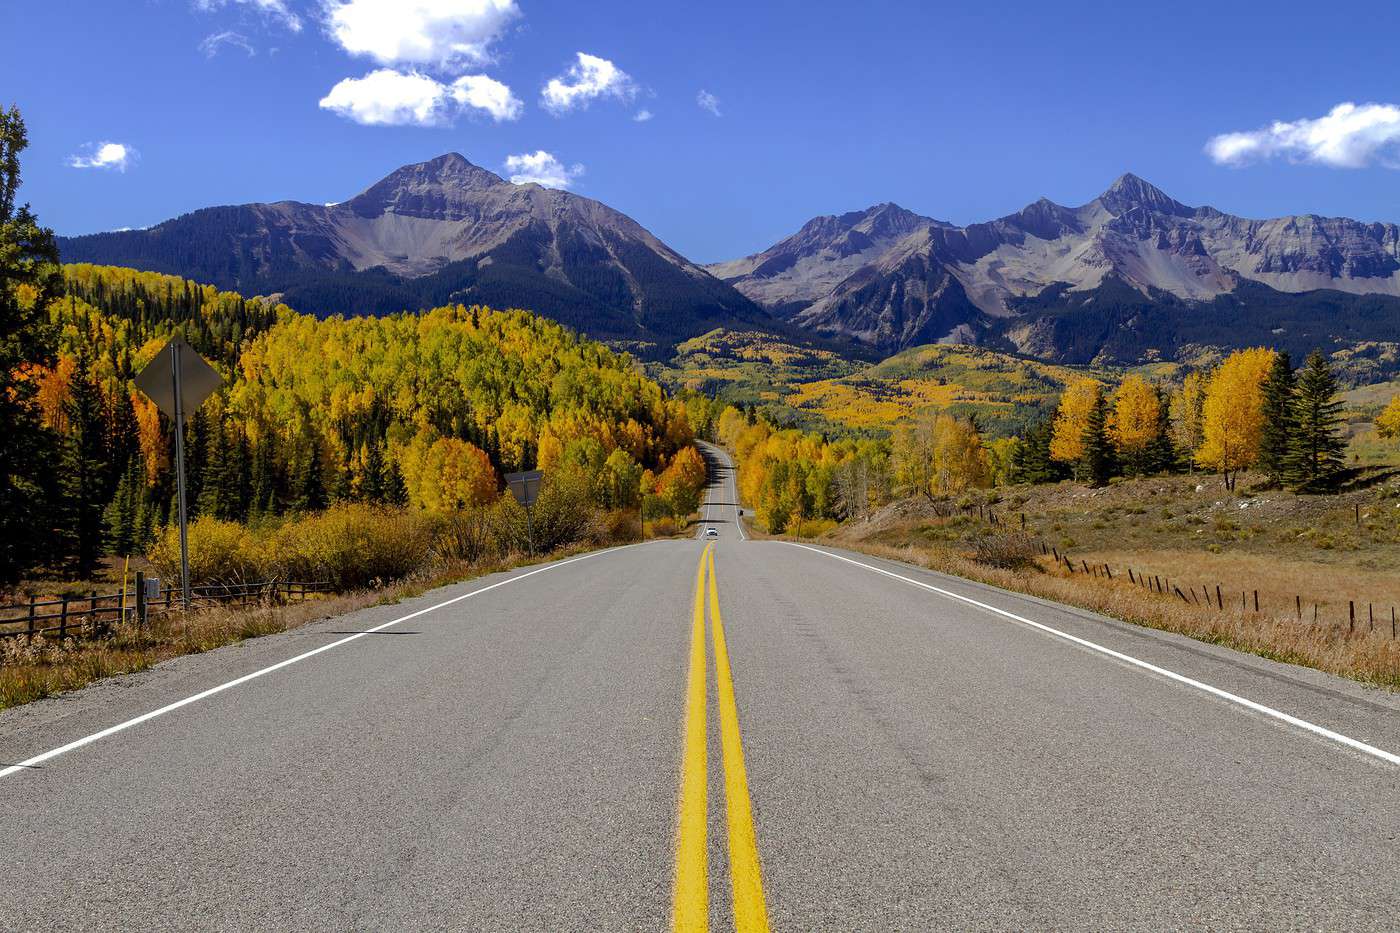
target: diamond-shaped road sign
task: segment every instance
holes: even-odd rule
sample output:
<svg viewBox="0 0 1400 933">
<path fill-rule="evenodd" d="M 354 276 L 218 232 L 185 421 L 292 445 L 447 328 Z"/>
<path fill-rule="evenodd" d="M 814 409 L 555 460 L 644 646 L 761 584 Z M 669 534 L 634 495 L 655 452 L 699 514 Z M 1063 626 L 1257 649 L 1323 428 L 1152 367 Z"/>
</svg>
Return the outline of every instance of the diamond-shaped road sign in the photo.
<svg viewBox="0 0 1400 933">
<path fill-rule="evenodd" d="M 506 474 L 505 478 L 508 488 L 520 504 L 529 507 L 533 505 L 538 496 L 543 475 L 542 471 L 528 471 L 524 472 Z"/>
<path fill-rule="evenodd" d="M 186 418 L 222 384 L 222 378 L 190 345 L 177 335 L 170 340 L 151 362 L 134 379 L 135 385 L 172 419 L 176 418 L 175 377 L 177 364 L 181 391 L 181 405 Z"/>
</svg>

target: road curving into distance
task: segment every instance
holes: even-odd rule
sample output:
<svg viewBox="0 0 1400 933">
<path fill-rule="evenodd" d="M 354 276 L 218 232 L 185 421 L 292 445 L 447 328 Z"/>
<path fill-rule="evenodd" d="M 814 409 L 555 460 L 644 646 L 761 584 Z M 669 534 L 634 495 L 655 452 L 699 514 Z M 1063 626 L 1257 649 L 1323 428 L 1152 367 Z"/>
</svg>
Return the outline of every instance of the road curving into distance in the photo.
<svg viewBox="0 0 1400 933">
<path fill-rule="evenodd" d="M 783 542 L 742 539 L 727 456 L 709 447 L 713 484 L 703 517 L 717 539 L 653 541 L 488 577 L 195 657 L 0 714 L 0 925 L 7 929 L 165 929 L 774 930 L 1240 928 L 1394 929 L 1400 901 L 1400 768 L 1400 698 L 1356 684 L 882 559 Z"/>
</svg>

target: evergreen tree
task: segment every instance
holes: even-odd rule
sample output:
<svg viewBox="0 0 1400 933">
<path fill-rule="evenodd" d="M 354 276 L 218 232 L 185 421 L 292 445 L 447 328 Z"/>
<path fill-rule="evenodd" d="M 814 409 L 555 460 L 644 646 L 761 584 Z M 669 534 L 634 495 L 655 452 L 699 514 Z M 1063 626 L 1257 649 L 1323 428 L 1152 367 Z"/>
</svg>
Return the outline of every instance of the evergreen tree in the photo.
<svg viewBox="0 0 1400 933">
<path fill-rule="evenodd" d="M 1288 352 L 1279 351 L 1262 386 L 1262 407 L 1263 421 L 1260 433 L 1258 458 L 1256 464 L 1266 475 L 1270 484 L 1279 485 L 1290 479 L 1291 448 L 1296 432 L 1293 410 L 1295 379 Z"/>
<path fill-rule="evenodd" d="M 1169 398 L 1159 384 L 1155 389 L 1161 415 L 1158 420 L 1156 433 L 1146 451 L 1147 470 L 1154 473 L 1175 472 L 1179 470 L 1181 457 L 1173 438 L 1173 428 L 1170 419 L 1167 415 L 1169 408 Z"/>
<path fill-rule="evenodd" d="M 272 515 L 281 512 L 284 498 L 284 487 L 282 474 L 279 468 L 279 455 L 276 435 L 270 431 L 265 431 L 253 449 L 250 482 L 249 511 L 251 515 Z"/>
<path fill-rule="evenodd" d="M 407 504 L 408 499 L 407 488 L 401 471 L 397 463 L 391 462 L 386 473 L 384 492 L 384 500 L 386 504 L 401 506 Z"/>
<path fill-rule="evenodd" d="M 361 486 L 361 498 L 372 503 L 383 503 L 386 499 L 388 477 L 381 443 L 372 437 L 366 444 L 363 475 Z"/>
<path fill-rule="evenodd" d="M 73 376 L 66 411 L 69 426 L 61 469 L 64 483 L 63 509 L 67 554 L 79 576 L 90 576 L 96 569 L 103 550 L 103 515 L 107 502 L 108 477 L 106 419 L 101 390 L 91 378 L 89 357 L 84 353 L 79 356 Z"/>
<path fill-rule="evenodd" d="M 111 553 L 119 556 L 137 553 L 144 542 L 142 531 L 145 485 L 138 461 L 132 459 L 118 482 L 115 493 L 104 514 L 106 540 Z"/>
<path fill-rule="evenodd" d="M 299 511 L 315 511 L 325 508 L 327 504 L 327 496 L 323 478 L 320 447 L 313 435 L 307 430 L 299 440 L 299 453 L 295 476 L 293 481 L 294 493 L 292 507 Z"/>
<path fill-rule="evenodd" d="M 229 452 L 226 424 L 212 422 L 202 438 L 204 454 L 200 462 L 200 490 L 197 496 L 191 495 L 190 501 L 197 504 L 197 513 L 223 519 L 227 518 L 229 509 L 225 496 L 229 485 L 226 476 L 229 465 Z"/>
<path fill-rule="evenodd" d="M 1114 450 L 1108 432 L 1108 402 L 1100 391 L 1096 396 L 1088 413 L 1083 432 L 1083 453 L 1081 459 L 1082 476 L 1091 486 L 1105 486 L 1114 473 Z"/>
<path fill-rule="evenodd" d="M 213 440 L 211 436 L 211 420 L 201 407 L 188 415 L 184 434 L 185 450 L 186 500 L 188 518 L 192 521 L 199 513 L 206 477 L 209 447 Z M 172 470 L 174 467 L 174 443 L 172 438 L 171 446 Z"/>
<path fill-rule="evenodd" d="M 1292 410 L 1292 417 L 1296 426 L 1291 451 L 1290 463 L 1292 475 L 1300 486 L 1324 484 L 1341 469 L 1345 442 L 1339 434 L 1342 404 L 1337 395 L 1337 382 L 1326 359 L 1320 351 L 1315 350 L 1308 357 L 1299 375 Z"/>
<path fill-rule="evenodd" d="M 15 199 L 21 178 L 19 156 L 28 143 L 24 122 L 17 108 L 0 111 L 0 426 L 4 426 L 0 447 L 0 585 L 11 584 L 32 567 L 55 556 L 59 544 L 53 532 L 59 475 L 54 469 L 60 440 L 43 425 L 35 398 L 37 386 L 27 367 L 52 365 L 56 348 L 56 334 L 48 319 L 48 306 L 63 293 L 63 280 L 53 231 L 40 226 L 27 205 L 16 208 Z"/>
<path fill-rule="evenodd" d="M 1050 449 L 1054 428 L 1052 419 L 1043 418 L 1030 427 L 1014 450 L 1011 459 L 1011 482 L 1036 484 L 1056 482 L 1067 477 L 1069 471 L 1051 456 Z"/>
</svg>

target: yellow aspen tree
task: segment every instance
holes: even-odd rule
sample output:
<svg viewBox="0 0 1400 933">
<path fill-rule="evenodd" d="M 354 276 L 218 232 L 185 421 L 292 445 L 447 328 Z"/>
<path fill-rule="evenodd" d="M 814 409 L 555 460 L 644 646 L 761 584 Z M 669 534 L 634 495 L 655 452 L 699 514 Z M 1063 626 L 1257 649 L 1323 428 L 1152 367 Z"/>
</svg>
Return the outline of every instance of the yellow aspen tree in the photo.
<svg viewBox="0 0 1400 933">
<path fill-rule="evenodd" d="M 945 414 L 939 416 L 935 424 L 934 463 L 935 483 L 937 490 L 944 495 L 954 495 L 970 489 L 988 486 L 990 473 L 988 458 L 979 433 L 971 421 Z"/>
<path fill-rule="evenodd" d="M 1393 397 L 1388 405 L 1378 417 L 1376 423 L 1377 430 L 1382 438 L 1400 438 L 1400 393 Z"/>
<path fill-rule="evenodd" d="M 1186 376 L 1181 387 L 1173 396 L 1172 410 L 1174 440 L 1179 448 L 1193 453 L 1200 448 L 1204 440 L 1202 411 L 1207 381 L 1206 374 L 1199 371 L 1193 371 Z"/>
<path fill-rule="evenodd" d="M 1063 390 L 1054 420 L 1050 451 L 1052 459 L 1064 463 L 1076 463 L 1082 458 L 1084 451 L 1084 435 L 1090 414 L 1102 391 L 1100 383 L 1094 379 L 1083 377 L 1074 380 Z"/>
<path fill-rule="evenodd" d="M 1161 415 L 1157 393 L 1153 386 L 1136 374 L 1127 377 L 1113 394 L 1109 434 L 1123 463 L 1139 467 L 1149 447 L 1158 435 Z"/>
<path fill-rule="evenodd" d="M 1207 384 L 1202 409 L 1202 443 L 1195 455 L 1196 462 L 1205 468 L 1217 470 L 1224 476 L 1227 489 L 1234 490 L 1238 471 L 1248 468 L 1258 457 L 1263 420 L 1263 384 L 1274 361 L 1275 352 L 1265 347 L 1234 352 L 1214 371 Z"/>
</svg>

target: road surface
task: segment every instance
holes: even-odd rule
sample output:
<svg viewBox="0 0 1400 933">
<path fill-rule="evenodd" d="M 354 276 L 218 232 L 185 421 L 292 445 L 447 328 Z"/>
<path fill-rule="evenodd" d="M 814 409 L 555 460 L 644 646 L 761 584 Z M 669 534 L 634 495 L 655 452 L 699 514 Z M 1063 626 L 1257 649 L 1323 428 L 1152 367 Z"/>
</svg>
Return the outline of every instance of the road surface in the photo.
<svg viewBox="0 0 1400 933">
<path fill-rule="evenodd" d="M 662 540 L 495 575 L 99 684 L 71 695 L 0 713 L 0 927 L 7 929 L 143 929 L 660 930 L 678 928 L 809 930 L 1283 928 L 1396 929 L 1400 908 L 1400 701 L 1344 681 L 899 564 L 829 549 L 740 538 L 731 475 L 718 469 L 705 516 L 718 541 Z"/>
</svg>

